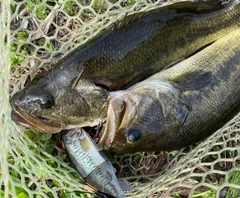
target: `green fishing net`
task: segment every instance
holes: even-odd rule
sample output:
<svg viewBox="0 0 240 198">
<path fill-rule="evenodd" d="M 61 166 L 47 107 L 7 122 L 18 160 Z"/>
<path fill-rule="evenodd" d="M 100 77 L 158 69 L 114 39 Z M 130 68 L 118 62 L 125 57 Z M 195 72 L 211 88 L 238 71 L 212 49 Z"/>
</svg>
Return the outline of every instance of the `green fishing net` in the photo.
<svg viewBox="0 0 240 198">
<path fill-rule="evenodd" d="M 0 197 L 18 197 L 22 198 L 29 197 L 39 198 L 46 197 L 93 197 L 92 190 L 84 184 L 84 180 L 79 176 L 68 159 L 62 146 L 60 135 L 42 134 L 36 131 L 21 128 L 12 121 L 10 116 L 11 110 L 9 103 L 9 97 L 25 86 L 36 73 L 49 69 L 50 65 L 77 46 L 85 42 L 100 31 L 128 14 L 142 10 L 148 10 L 178 1 L 129 0 L 11 0 L 1 0 L 0 5 L 0 88 L 0 173 Z M 168 152 L 154 152 L 150 153 L 140 152 L 134 154 L 126 153 L 122 154 L 106 153 L 116 169 L 116 175 L 134 186 L 134 191 L 126 193 L 131 197 L 203 197 L 240 197 L 240 113 L 221 129 L 201 143 L 178 151 Z"/>
</svg>

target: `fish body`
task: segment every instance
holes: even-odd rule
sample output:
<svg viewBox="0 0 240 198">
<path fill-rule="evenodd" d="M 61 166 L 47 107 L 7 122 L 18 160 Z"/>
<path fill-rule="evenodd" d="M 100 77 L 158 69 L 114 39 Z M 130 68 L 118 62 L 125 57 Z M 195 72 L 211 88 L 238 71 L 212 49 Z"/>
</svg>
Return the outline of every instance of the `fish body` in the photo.
<svg viewBox="0 0 240 198">
<path fill-rule="evenodd" d="M 220 128 L 235 115 L 240 111 L 240 29 L 237 29 L 225 36 L 215 42 L 201 51 L 172 67 L 156 74 L 124 91 L 117 91 L 111 93 L 112 98 L 109 106 L 106 124 L 102 131 L 98 147 L 102 149 L 112 150 L 118 152 L 152 151 L 169 150 L 175 150 L 192 144 L 204 139 Z"/>
<path fill-rule="evenodd" d="M 232 0 L 225 4 L 219 4 L 219 0 L 211 1 L 204 3 L 191 2 L 187 3 L 181 2 L 151 11 L 147 14 L 141 13 L 128 16 L 123 20 L 123 24 L 84 45 L 70 54 L 59 63 L 63 68 L 72 70 L 75 74 L 80 72 L 83 66 L 85 71 L 82 78 L 90 79 L 96 84 L 101 85 L 109 90 L 118 90 L 124 87 L 129 87 L 129 84 L 133 84 L 159 71 L 168 65 L 187 57 L 203 46 L 221 37 L 232 30 L 240 27 L 240 9 L 239 0 Z M 138 19 L 125 23 L 135 17 Z M 59 68 L 56 72 L 62 75 Z M 138 18 L 138 16 L 144 15 Z"/>
<path fill-rule="evenodd" d="M 96 149 L 96 145 L 93 141 L 83 129 L 72 129 L 63 131 L 63 140 L 67 153 L 77 170 L 87 183 L 99 190 L 101 192 L 113 196 L 117 198 L 124 198 L 126 197 L 125 193 L 122 189 L 116 177 L 114 169 L 112 165 L 104 155 Z"/>
<path fill-rule="evenodd" d="M 105 120 L 110 96 L 106 90 L 116 90 L 126 87 L 150 76 L 175 62 L 187 57 L 203 46 L 212 42 L 240 26 L 240 7 L 239 0 L 230 0 L 229 3 L 222 4 L 221 1 L 212 1 L 210 0 L 204 3 L 200 2 L 179 3 L 157 9 L 146 14 L 140 13 L 140 17 L 133 15 L 127 16 L 120 26 L 115 23 L 115 29 L 107 31 L 88 42 L 71 53 L 61 60 L 47 72 L 36 76 L 23 90 L 15 94 L 11 100 L 12 112 L 12 118 L 17 122 L 26 126 L 34 127 L 43 132 L 57 133 L 63 129 L 69 129 L 77 127 L 92 126 L 96 125 L 101 121 Z"/>
</svg>

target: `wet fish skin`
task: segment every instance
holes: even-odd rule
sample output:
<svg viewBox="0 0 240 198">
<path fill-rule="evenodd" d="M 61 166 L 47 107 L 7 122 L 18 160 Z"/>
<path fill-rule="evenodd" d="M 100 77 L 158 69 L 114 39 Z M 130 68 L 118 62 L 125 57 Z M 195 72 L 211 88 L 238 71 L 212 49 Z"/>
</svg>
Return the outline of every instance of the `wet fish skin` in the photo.
<svg viewBox="0 0 240 198">
<path fill-rule="evenodd" d="M 190 8 L 197 3 L 188 3 L 187 8 L 183 3 L 157 9 L 133 22 L 115 29 L 95 38 L 79 48 L 61 60 L 47 72 L 36 76 L 28 86 L 18 93 L 11 100 L 12 110 L 12 118 L 17 122 L 26 126 L 34 127 L 43 132 L 47 132 L 56 133 L 64 129 L 87 126 L 94 126 L 100 121 L 104 120 L 107 114 L 107 107 L 109 100 L 109 96 L 108 91 L 94 84 L 100 85 L 109 90 L 115 90 L 132 84 L 155 73 L 171 63 L 188 56 L 204 45 L 215 40 L 240 26 L 240 7 L 239 0 L 232 0 L 228 3 L 223 5 L 215 4 L 217 1 L 210 1 L 205 4 L 208 6 L 201 8 Z"/>
<path fill-rule="evenodd" d="M 99 149 L 104 149 L 119 152 L 153 151 L 168 150 L 175 150 L 192 144 L 202 140 L 210 135 L 220 128 L 235 115 L 240 111 L 240 29 L 237 29 L 217 41 L 191 57 L 170 68 L 156 74 L 124 91 L 111 92 L 112 99 L 110 101 L 105 129 L 102 130 L 100 141 L 98 144 Z"/>
<path fill-rule="evenodd" d="M 138 81 L 142 80 L 166 67 L 168 65 L 187 57 L 203 46 L 219 38 L 233 30 L 240 27 L 240 9 L 239 0 L 230 0 L 229 4 L 220 5 L 218 1 L 201 2 L 199 3 L 204 9 L 196 8 L 198 3 L 194 2 L 185 3 L 181 2 L 168 6 L 160 8 L 137 20 L 129 24 L 127 24 L 104 35 L 93 44 L 76 51 L 62 63 L 63 68 L 71 67 L 78 71 L 84 65 L 85 71 L 83 78 L 90 79 L 97 84 L 103 85 L 109 90 L 118 90 L 124 87 L 129 87 L 129 84 L 134 84 Z"/>
<path fill-rule="evenodd" d="M 103 153 L 98 151 L 94 142 L 83 129 L 77 128 L 75 129 L 66 130 L 62 131 L 62 137 L 67 153 L 77 170 L 87 183 L 99 190 L 101 192 L 113 196 L 117 198 L 125 198 L 126 196 L 125 192 L 122 189 L 117 179 L 112 165 L 109 160 L 105 157 Z"/>
<path fill-rule="evenodd" d="M 32 92 L 31 94 L 27 94 L 27 98 L 25 100 L 25 90 L 13 96 L 11 100 L 12 108 L 12 119 L 21 124 L 27 127 L 34 127 L 39 130 L 43 132 L 53 133 L 57 133 L 65 129 L 69 129 L 78 127 L 89 126 L 93 126 L 98 124 L 106 118 L 106 112 L 108 107 L 108 103 L 110 98 L 109 92 L 102 88 L 96 86 L 89 81 L 85 80 L 73 88 L 67 86 L 62 89 L 57 89 L 57 93 L 54 99 L 50 92 L 40 97 L 35 96 L 40 95 L 46 90 L 43 90 L 39 87 L 31 86 L 30 88 Z M 42 107 L 42 105 L 49 106 L 48 108 Z M 53 88 L 54 90 L 54 86 L 52 83 Z M 30 102 L 31 100 L 35 103 Z M 42 80 L 44 81 L 44 77 Z"/>
</svg>

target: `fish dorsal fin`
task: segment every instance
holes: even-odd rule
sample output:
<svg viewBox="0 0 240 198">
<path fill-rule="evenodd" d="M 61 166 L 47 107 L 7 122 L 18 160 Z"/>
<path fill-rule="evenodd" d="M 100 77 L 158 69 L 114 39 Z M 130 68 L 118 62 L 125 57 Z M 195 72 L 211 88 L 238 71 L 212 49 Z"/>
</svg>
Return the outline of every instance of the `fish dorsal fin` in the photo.
<svg viewBox="0 0 240 198">
<path fill-rule="evenodd" d="M 129 184 L 128 183 L 118 179 L 118 182 L 120 186 L 124 192 L 132 191 L 134 188 Z"/>
<path fill-rule="evenodd" d="M 181 9 L 194 12 L 205 11 L 211 11 L 214 9 L 221 9 L 223 5 L 228 3 L 225 3 L 221 0 L 208 0 L 206 1 L 202 1 L 194 2 L 188 1 L 175 3 L 170 5 L 165 5 L 167 6 L 161 8 L 166 9 L 164 8 L 170 9 L 174 9 L 181 10 Z M 112 29 L 115 30 L 121 29 L 123 27 L 151 13 L 152 12 L 156 11 L 158 9 L 151 9 L 153 10 L 139 12 L 137 13 L 132 14 L 126 13 L 126 14 L 123 18 L 123 19 L 118 20 L 113 24 Z M 233 0 L 228 0 L 231 1 Z"/>
<path fill-rule="evenodd" d="M 118 20 L 114 23 L 113 28 L 113 30 L 117 30 L 122 28 L 123 27 L 124 27 L 129 24 L 143 17 L 144 16 L 145 16 L 156 10 L 157 9 L 152 9 L 154 10 L 140 12 L 132 14 L 126 13 L 126 14 L 123 18 L 123 19 Z"/>
<path fill-rule="evenodd" d="M 220 9 L 227 3 L 225 3 L 221 0 L 206 0 L 208 1 L 204 1 L 190 2 L 192 1 L 182 2 L 175 3 L 173 4 L 168 6 L 168 9 L 176 9 L 181 10 L 181 9 L 194 12 L 208 11 L 212 11 L 214 9 Z"/>
<path fill-rule="evenodd" d="M 196 90 L 200 89 L 204 87 L 209 84 L 213 77 L 211 72 L 208 72 L 199 71 L 195 72 L 187 73 L 181 75 L 177 77 L 172 80 L 175 87 L 181 91 Z"/>
</svg>

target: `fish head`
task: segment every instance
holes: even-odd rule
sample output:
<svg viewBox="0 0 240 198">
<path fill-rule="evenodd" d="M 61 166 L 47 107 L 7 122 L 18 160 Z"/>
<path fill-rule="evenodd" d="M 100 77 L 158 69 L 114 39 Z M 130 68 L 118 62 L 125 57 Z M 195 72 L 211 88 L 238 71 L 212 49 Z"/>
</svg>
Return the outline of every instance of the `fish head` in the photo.
<svg viewBox="0 0 240 198">
<path fill-rule="evenodd" d="M 12 119 L 18 123 L 26 127 L 31 127 L 43 132 L 53 133 L 57 133 L 62 130 L 77 127 L 97 125 L 102 120 L 106 119 L 107 108 L 108 104 L 109 96 L 108 92 L 103 88 L 97 86 L 88 79 L 82 79 L 73 87 L 68 85 L 54 86 L 57 83 L 53 83 L 42 76 L 40 76 L 35 79 L 26 87 L 12 97 L 10 102 L 12 107 Z"/>
<path fill-rule="evenodd" d="M 171 142 L 172 138 L 170 138 L 184 122 L 188 113 L 188 108 L 180 99 L 177 91 L 173 87 L 163 84 L 154 83 L 146 84 L 147 85 L 142 84 L 132 89 L 125 91 L 111 92 L 111 98 L 108 110 L 106 123 L 100 134 L 100 140 L 98 144 L 99 149 L 112 150 L 118 152 L 152 151 L 154 149 L 158 148 L 168 150 L 171 146 Z"/>
</svg>

